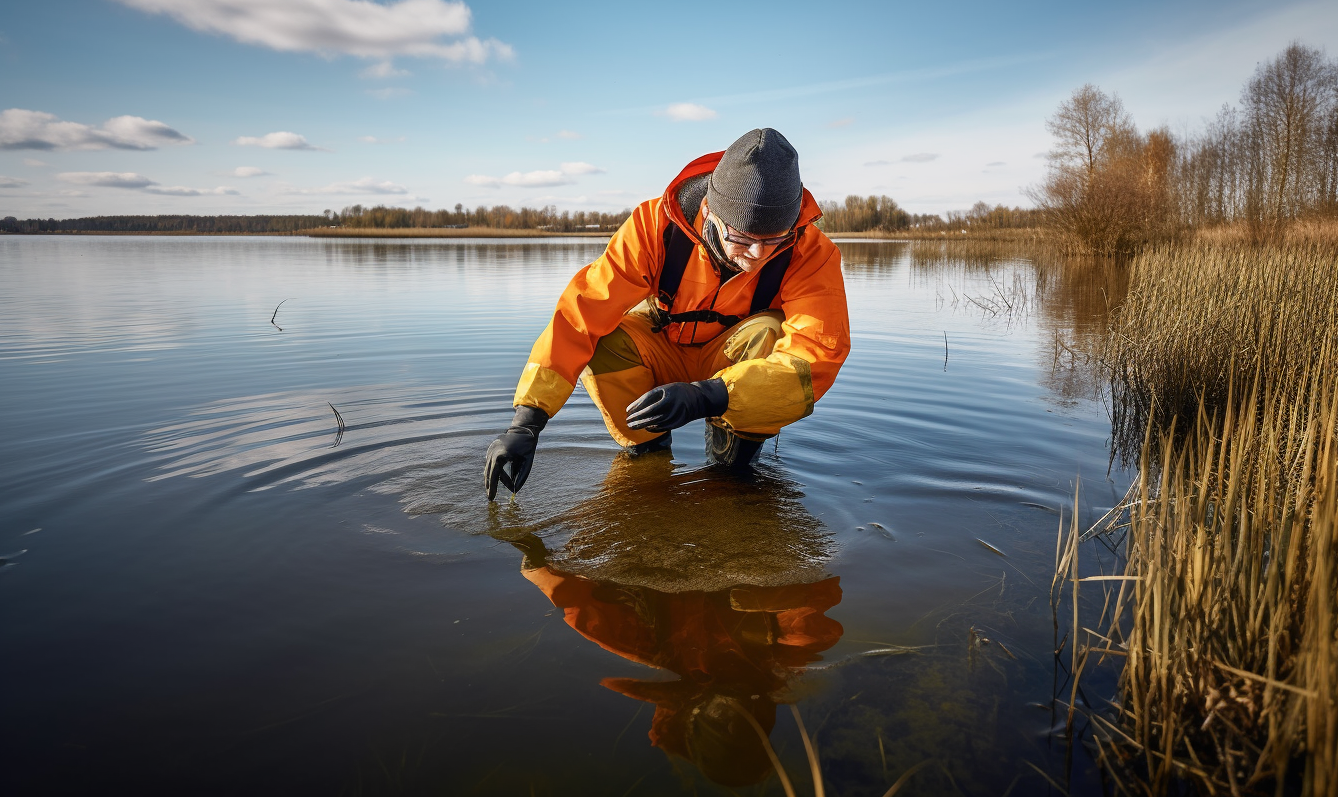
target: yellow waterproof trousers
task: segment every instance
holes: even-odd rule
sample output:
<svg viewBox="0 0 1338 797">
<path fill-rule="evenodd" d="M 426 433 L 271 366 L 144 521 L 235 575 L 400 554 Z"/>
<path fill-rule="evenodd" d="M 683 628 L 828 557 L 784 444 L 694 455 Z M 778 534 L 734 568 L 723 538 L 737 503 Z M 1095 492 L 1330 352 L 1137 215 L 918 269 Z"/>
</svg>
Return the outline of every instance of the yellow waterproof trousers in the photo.
<svg viewBox="0 0 1338 797">
<path fill-rule="evenodd" d="M 689 382 L 709 379 L 734 363 L 767 357 L 783 334 L 781 325 L 785 315 L 780 311 L 766 311 L 746 318 L 708 342 L 694 345 L 682 345 L 670 342 L 665 334 L 653 333 L 649 313 L 640 307 L 624 316 L 617 329 L 599 340 L 592 358 L 581 376 L 582 382 L 599 409 L 611 435 L 620 445 L 629 446 L 653 440 L 664 433 L 628 429 L 626 421 L 627 406 L 655 387 L 674 382 Z M 744 439 L 760 440 L 775 433 L 774 429 L 751 430 L 744 428 L 731 430 Z"/>
</svg>

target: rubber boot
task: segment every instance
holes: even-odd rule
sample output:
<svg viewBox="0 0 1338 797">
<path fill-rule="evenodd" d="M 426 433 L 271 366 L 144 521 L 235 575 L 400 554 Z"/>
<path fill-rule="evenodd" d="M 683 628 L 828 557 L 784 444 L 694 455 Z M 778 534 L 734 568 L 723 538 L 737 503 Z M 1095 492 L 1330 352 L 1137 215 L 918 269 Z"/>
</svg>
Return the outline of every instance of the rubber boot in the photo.
<svg viewBox="0 0 1338 797">
<path fill-rule="evenodd" d="M 528 533 L 519 539 L 510 541 L 510 544 L 523 553 L 523 559 L 521 565 L 521 571 L 536 569 L 545 566 L 548 552 L 545 545 L 541 539 L 532 533 Z"/>
<path fill-rule="evenodd" d="M 672 432 L 666 432 L 660 436 L 648 441 L 623 448 L 629 455 L 634 457 L 660 451 L 666 451 L 670 450 L 672 441 Z"/>
<path fill-rule="evenodd" d="M 743 438 L 728 430 L 709 423 L 706 426 L 706 453 L 708 461 L 716 465 L 734 469 L 748 468 L 761 448 L 764 440 L 751 440 Z"/>
</svg>

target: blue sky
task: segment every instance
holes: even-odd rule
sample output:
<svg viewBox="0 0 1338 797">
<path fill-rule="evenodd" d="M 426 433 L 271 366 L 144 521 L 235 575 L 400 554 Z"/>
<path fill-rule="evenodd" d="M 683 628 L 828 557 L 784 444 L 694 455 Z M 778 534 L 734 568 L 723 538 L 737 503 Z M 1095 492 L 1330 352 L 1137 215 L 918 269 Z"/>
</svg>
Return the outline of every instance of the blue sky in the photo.
<svg viewBox="0 0 1338 797">
<path fill-rule="evenodd" d="M 1195 130 L 1225 102 L 1234 102 L 1253 69 L 1294 40 L 1332 52 L 1338 41 L 1338 7 L 1332 3 L 1148 2 L 769 3 L 574 3 L 323 0 L 10 0 L 0 16 L 0 216 L 61 217 L 119 213 L 298 213 L 361 204 L 439 207 L 505 204 L 613 211 L 658 194 L 684 163 L 762 125 L 777 128 L 797 146 L 804 184 L 821 199 L 885 193 L 914 213 L 965 209 L 978 200 L 1026 206 L 1022 189 L 1042 179 L 1049 140 L 1043 121 L 1072 90 L 1088 81 L 1119 95 L 1142 129 L 1165 124 L 1180 132 Z"/>
</svg>

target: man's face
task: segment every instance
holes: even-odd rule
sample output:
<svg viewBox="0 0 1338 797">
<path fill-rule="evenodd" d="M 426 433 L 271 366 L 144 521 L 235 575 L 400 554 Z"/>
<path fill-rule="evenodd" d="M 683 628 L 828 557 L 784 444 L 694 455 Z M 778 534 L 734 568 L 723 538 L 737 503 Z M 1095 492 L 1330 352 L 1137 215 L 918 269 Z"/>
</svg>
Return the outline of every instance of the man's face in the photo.
<svg viewBox="0 0 1338 797">
<path fill-rule="evenodd" d="M 703 206 L 708 222 L 715 224 L 719 233 L 725 256 L 745 273 L 750 273 L 763 266 L 778 249 L 790 240 L 794 230 L 785 230 L 763 235 L 755 235 L 742 232 L 730 227 L 712 213 L 703 200 Z"/>
</svg>

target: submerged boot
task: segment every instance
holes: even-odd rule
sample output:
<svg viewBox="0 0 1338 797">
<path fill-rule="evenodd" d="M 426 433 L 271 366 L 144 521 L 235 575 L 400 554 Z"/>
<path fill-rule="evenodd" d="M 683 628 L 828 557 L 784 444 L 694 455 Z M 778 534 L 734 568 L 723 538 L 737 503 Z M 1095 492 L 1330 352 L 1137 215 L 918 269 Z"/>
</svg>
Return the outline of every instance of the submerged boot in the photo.
<svg viewBox="0 0 1338 797">
<path fill-rule="evenodd" d="M 624 449 L 629 455 L 634 457 L 660 451 L 666 451 L 670 450 L 671 444 L 671 432 L 665 432 L 665 433 L 651 440 L 645 442 L 624 447 Z"/>
<path fill-rule="evenodd" d="M 524 555 L 521 565 L 521 571 L 537 569 L 545 566 L 548 552 L 544 543 L 539 537 L 532 533 L 527 533 L 523 537 L 509 542 Z"/>
<path fill-rule="evenodd" d="M 763 439 L 754 440 L 744 438 L 729 430 L 707 423 L 706 428 L 706 453 L 709 463 L 735 469 L 743 469 L 749 467 L 762 445 Z"/>
</svg>

